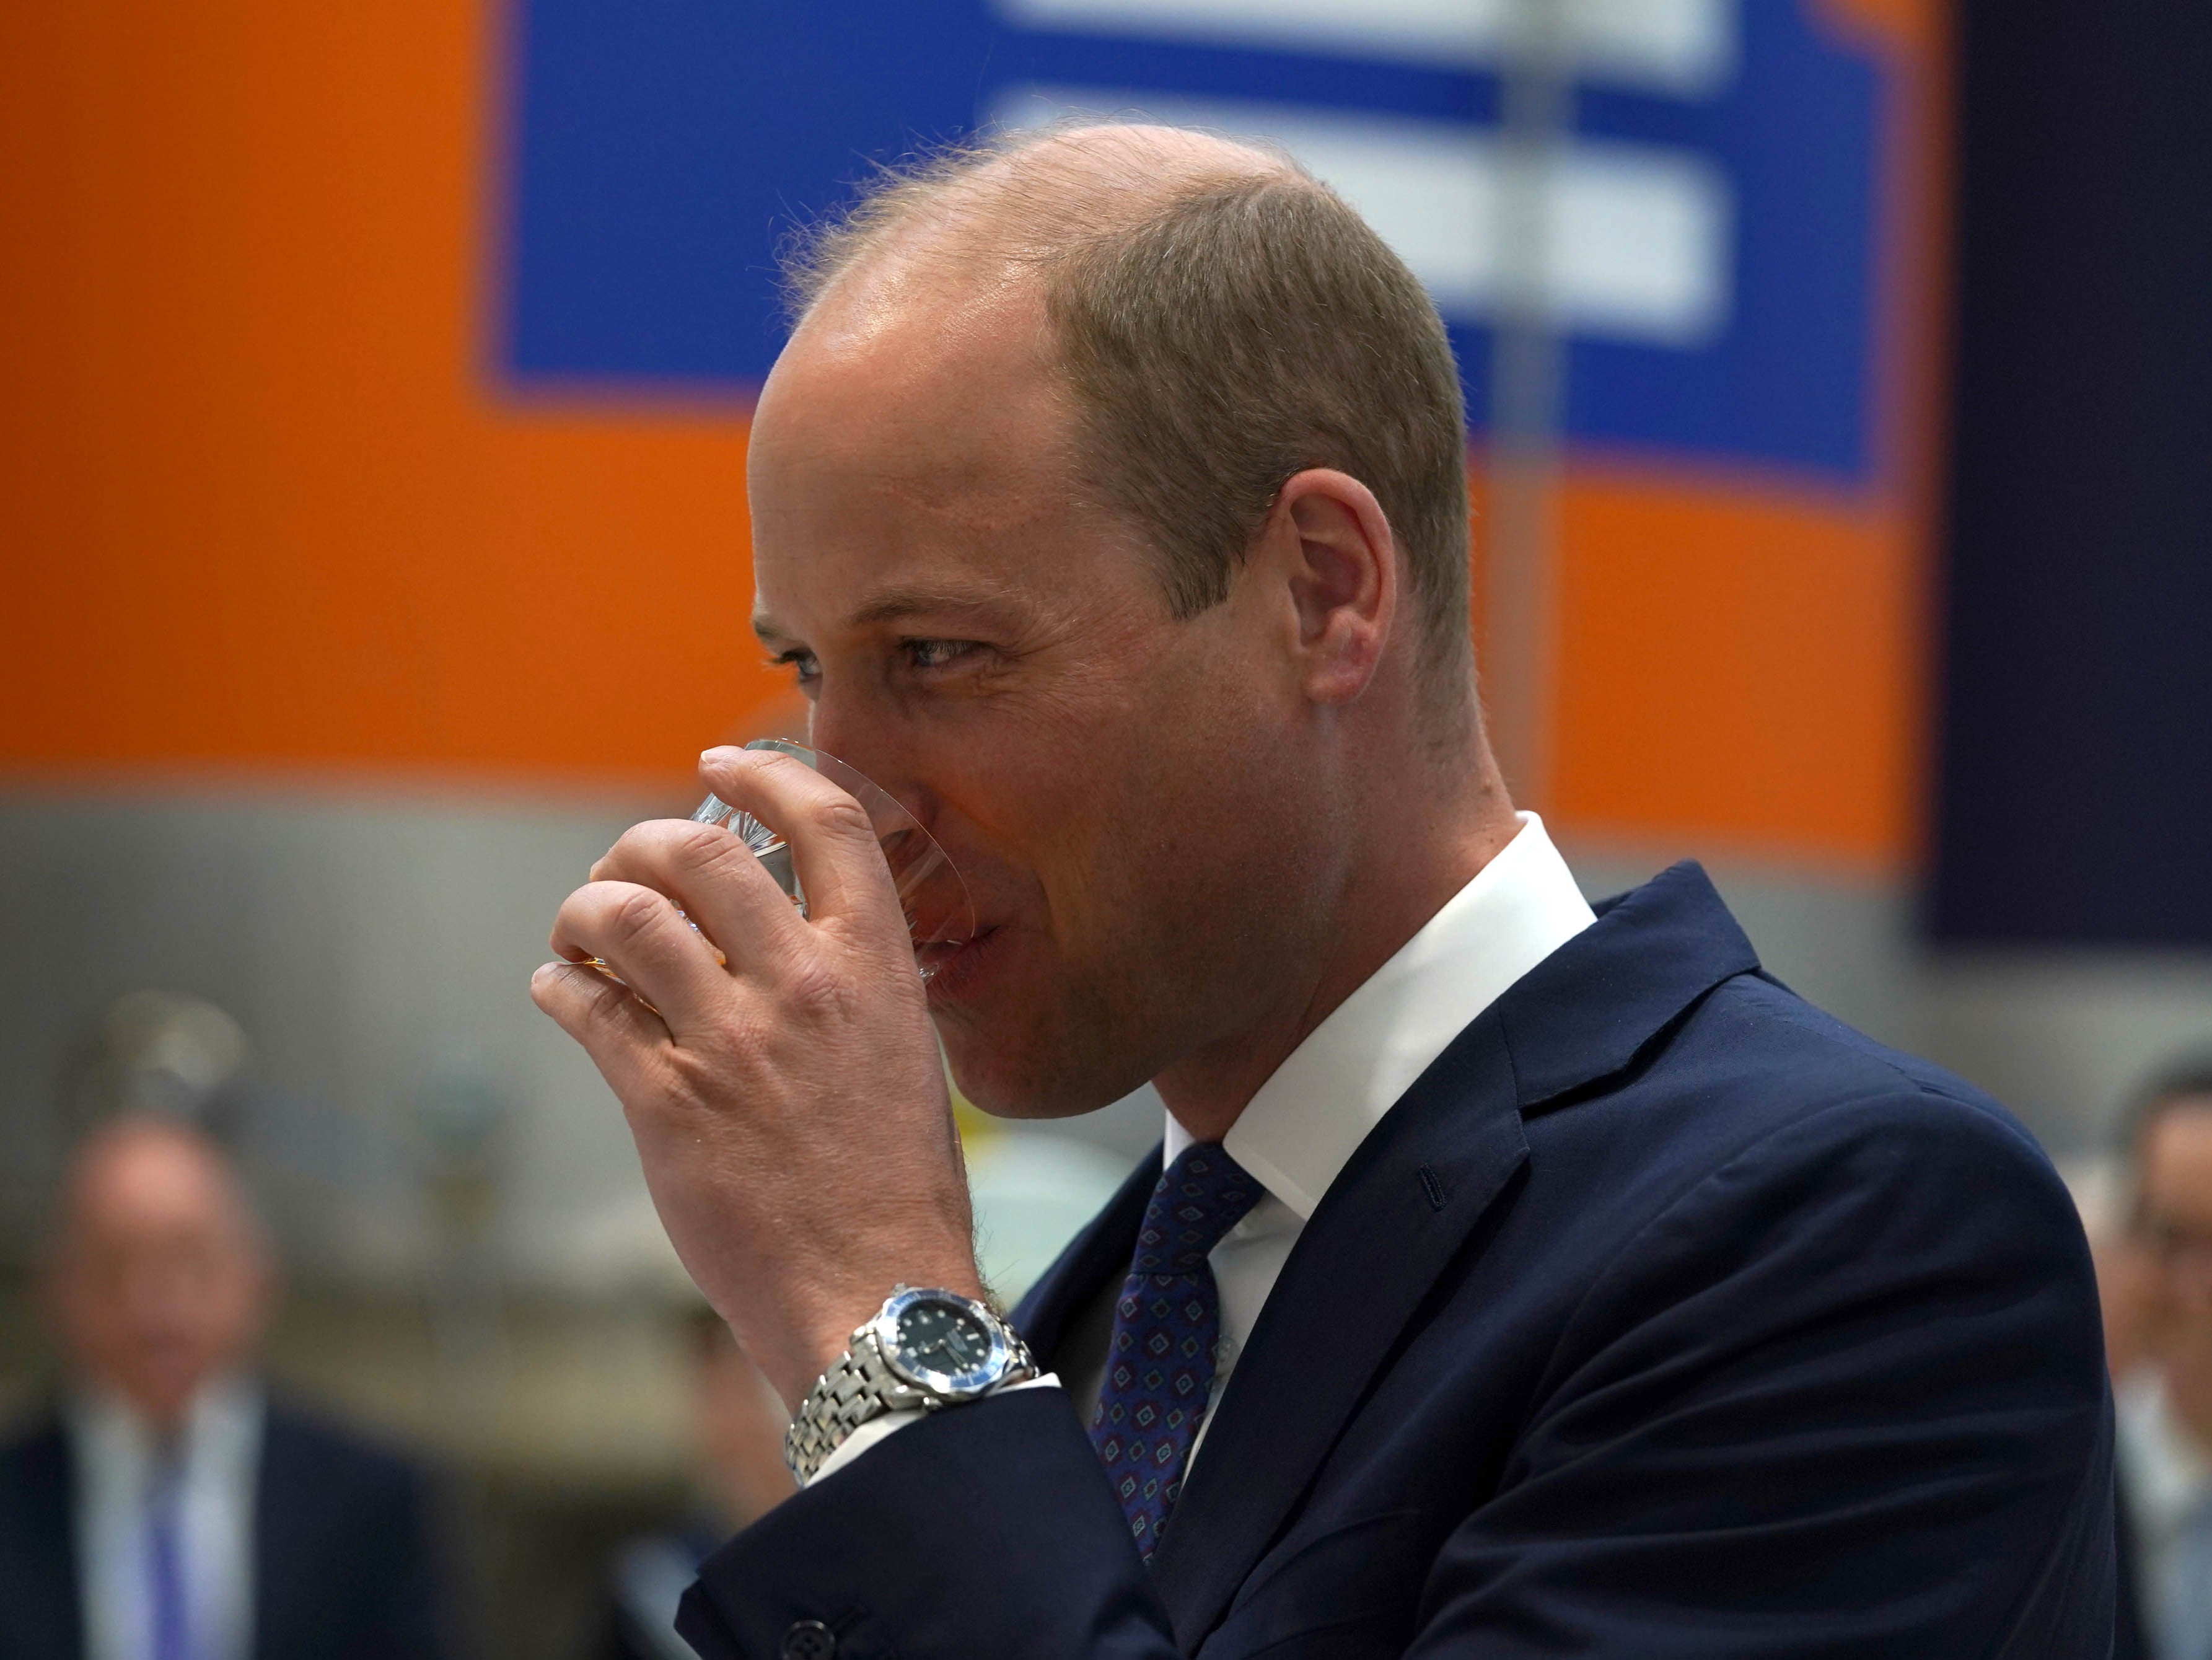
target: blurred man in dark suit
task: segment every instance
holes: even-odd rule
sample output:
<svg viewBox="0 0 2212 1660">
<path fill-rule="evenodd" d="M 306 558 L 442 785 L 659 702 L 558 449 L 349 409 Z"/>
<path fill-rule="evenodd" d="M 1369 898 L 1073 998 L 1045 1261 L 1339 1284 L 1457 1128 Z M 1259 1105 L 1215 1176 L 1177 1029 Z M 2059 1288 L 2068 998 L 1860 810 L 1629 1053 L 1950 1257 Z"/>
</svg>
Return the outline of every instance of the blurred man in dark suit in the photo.
<svg viewBox="0 0 2212 1660">
<path fill-rule="evenodd" d="M 274 1265 L 229 1167 L 210 1140 L 180 1122 L 140 1116 L 111 1122 L 82 1146 L 68 1177 L 46 1273 L 48 1304 L 68 1370 L 53 1418 L 0 1451 L 0 1656 L 8 1660 L 434 1660 L 443 1654 L 422 1484 L 406 1462 L 269 1399 L 253 1365 L 275 1286 Z"/>
<path fill-rule="evenodd" d="M 2146 1088 L 2128 1122 L 2126 1148 L 2134 1188 L 2128 1228 L 2107 1253 L 2104 1284 L 2119 1401 L 2118 1467 L 2123 1553 L 2120 1660 L 2212 1660 L 2212 1055 L 2171 1067 Z"/>
<path fill-rule="evenodd" d="M 689 1323 L 690 1404 L 694 1451 L 695 1511 L 686 1523 L 672 1530 L 632 1541 L 614 1563 L 611 1608 L 595 1654 L 599 1660 L 690 1660 L 692 1651 L 674 1628 L 678 1603 L 708 1555 L 733 1531 L 749 1525 L 792 1493 L 794 1486 L 781 1450 L 787 1417 L 770 1385 L 737 1345 L 725 1323 L 709 1309 L 702 1308 Z"/>
</svg>

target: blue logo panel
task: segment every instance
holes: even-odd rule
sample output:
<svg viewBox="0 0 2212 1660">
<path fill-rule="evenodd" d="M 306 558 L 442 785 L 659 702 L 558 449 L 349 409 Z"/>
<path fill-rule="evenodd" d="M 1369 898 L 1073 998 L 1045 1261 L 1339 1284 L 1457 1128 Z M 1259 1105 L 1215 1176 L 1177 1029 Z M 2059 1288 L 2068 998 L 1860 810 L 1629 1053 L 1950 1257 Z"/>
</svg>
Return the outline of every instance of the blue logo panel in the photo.
<svg viewBox="0 0 2212 1660">
<path fill-rule="evenodd" d="M 764 376 L 784 337 L 775 273 L 779 238 L 840 200 L 874 165 L 997 119 L 1025 119 L 1060 107 L 1133 111 L 1277 135 L 1352 198 L 1430 283 L 1453 329 L 1478 429 L 1487 392 L 1483 198 L 1500 94 L 1479 52 L 1424 52 L 1404 40 L 1267 33 L 1266 4 L 1196 5 L 1239 20 L 1212 34 L 1183 19 L 1148 36 L 1144 6 L 1105 0 L 854 0 L 836 8 L 738 0 L 521 0 L 501 362 L 519 387 L 745 391 Z M 1863 481 L 1869 467 L 1881 82 L 1876 65 L 1808 25 L 1796 0 L 1703 0 L 1728 30 L 1725 71 L 1686 85 L 1593 72 L 1576 90 L 1575 161 L 1559 188 L 1569 425 L 1573 438 Z M 1439 7 L 1399 0 L 1393 15 L 1443 15 Z"/>
</svg>

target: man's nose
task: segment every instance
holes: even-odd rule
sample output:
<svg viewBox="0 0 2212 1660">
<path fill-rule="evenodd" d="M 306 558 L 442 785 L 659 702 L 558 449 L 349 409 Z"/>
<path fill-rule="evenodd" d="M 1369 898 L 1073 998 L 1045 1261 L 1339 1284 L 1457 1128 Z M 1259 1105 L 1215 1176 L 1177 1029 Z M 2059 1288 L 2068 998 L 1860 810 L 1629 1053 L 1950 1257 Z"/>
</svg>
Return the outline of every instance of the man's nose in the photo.
<svg viewBox="0 0 2212 1660">
<path fill-rule="evenodd" d="M 817 750 L 846 763 L 891 797 L 927 828 L 932 822 L 936 801 L 921 777 L 920 754 L 909 734 L 903 732 L 890 710 L 858 695 L 836 695 L 826 688 L 813 708 L 807 740 Z"/>
</svg>

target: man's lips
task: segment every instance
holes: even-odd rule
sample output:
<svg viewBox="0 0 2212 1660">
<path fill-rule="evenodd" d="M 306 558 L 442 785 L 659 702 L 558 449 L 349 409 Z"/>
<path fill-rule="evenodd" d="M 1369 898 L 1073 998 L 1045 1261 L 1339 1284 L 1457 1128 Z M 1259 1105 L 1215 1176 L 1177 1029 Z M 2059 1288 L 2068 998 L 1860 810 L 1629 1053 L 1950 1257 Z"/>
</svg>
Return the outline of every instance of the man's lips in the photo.
<svg viewBox="0 0 2212 1660">
<path fill-rule="evenodd" d="M 932 1005 L 958 1003 L 971 996 L 1000 953 L 1004 931 L 997 925 L 981 926 L 965 943 L 933 958 L 936 968 L 927 983 L 928 998 Z"/>
</svg>

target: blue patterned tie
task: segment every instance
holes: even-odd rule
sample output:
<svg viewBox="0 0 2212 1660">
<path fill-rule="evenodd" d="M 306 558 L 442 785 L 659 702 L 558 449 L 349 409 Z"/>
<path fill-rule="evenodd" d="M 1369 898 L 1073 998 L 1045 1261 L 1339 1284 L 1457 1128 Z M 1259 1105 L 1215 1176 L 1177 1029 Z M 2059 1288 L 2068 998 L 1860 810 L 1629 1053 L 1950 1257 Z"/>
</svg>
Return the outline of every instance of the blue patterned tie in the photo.
<svg viewBox="0 0 2212 1660">
<path fill-rule="evenodd" d="M 1103 1385 L 1090 1433 L 1128 1520 L 1139 1554 L 1149 1563 L 1177 1497 L 1188 1454 L 1205 1412 L 1214 1377 L 1220 1305 L 1207 1254 L 1261 1197 L 1262 1189 L 1218 1144 L 1200 1143 L 1188 1147 L 1164 1171 L 1148 1205 L 1131 1269 L 1117 1305 Z"/>
<path fill-rule="evenodd" d="M 145 1543 L 152 1660 L 191 1660 L 192 1648 L 182 1553 L 181 1524 L 182 1469 L 173 1462 L 157 1473 L 147 1501 Z"/>
</svg>

